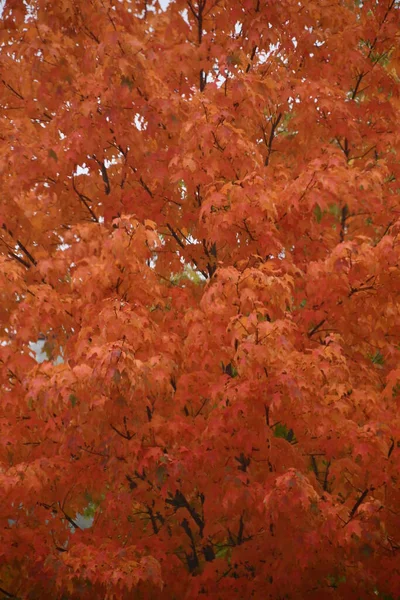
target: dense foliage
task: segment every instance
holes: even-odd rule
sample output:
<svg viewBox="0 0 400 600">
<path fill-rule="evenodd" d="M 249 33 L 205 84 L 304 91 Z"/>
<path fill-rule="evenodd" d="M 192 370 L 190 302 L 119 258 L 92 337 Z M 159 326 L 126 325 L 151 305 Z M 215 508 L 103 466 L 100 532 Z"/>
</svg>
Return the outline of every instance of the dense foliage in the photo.
<svg viewBox="0 0 400 600">
<path fill-rule="evenodd" d="M 400 598 L 400 154 L 400 3 L 395 0 L 178 0 L 160 3 L 155 0 L 5 0 L 1 28 L 0 365 L 1 406 L 0 417 L 0 591 L 3 597 L 27 599 L 287 599 Z M 31 345 L 42 338 L 47 360 L 38 363 Z"/>
</svg>

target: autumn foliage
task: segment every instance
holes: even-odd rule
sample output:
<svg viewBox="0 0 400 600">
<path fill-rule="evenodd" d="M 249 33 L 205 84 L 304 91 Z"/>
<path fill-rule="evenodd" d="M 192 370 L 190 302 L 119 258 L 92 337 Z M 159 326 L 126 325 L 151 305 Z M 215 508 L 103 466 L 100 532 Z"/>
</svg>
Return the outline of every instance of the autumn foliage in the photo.
<svg viewBox="0 0 400 600">
<path fill-rule="evenodd" d="M 399 599 L 400 591 L 400 3 L 395 0 L 125 0 L 6 0 L 1 19 L 0 147 L 1 181 L 0 212 L 0 597 L 33 600 L 190 599 Z M 38 363 L 33 344 L 43 342 L 47 360 Z"/>
</svg>

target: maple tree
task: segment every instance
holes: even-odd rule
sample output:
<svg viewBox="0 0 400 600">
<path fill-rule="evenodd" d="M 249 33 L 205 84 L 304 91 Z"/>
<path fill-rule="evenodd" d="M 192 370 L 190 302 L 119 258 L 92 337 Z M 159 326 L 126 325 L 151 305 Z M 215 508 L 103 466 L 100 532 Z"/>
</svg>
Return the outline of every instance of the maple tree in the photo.
<svg viewBox="0 0 400 600">
<path fill-rule="evenodd" d="M 164 598 L 168 600 L 188 598 L 385 598 L 400 598 L 400 203 L 399 199 L 400 153 L 400 3 L 395 0 L 174 0 L 170 2 L 97 0 L 7 0 L 3 9 L 1 34 L 0 363 L 1 406 L 0 475 L 0 593 L 6 598 Z M 37 363 L 31 342 L 46 339 L 47 360 Z"/>
</svg>

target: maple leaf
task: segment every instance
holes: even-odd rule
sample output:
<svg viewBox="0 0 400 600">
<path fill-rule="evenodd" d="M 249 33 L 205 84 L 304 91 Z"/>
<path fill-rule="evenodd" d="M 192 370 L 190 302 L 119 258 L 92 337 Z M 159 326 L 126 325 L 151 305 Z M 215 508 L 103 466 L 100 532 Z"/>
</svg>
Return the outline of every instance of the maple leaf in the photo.
<svg viewBox="0 0 400 600">
<path fill-rule="evenodd" d="M 8 0 L 2 14 L 0 261 L 0 363 L 1 409 L 0 479 L 5 493 L 0 509 L 0 554 L 8 559 L 0 568 L 1 592 L 8 597 L 59 597 L 61 592 L 81 598 L 262 598 L 395 597 L 398 591 L 398 457 L 400 440 L 399 211 L 399 11 L 396 1 L 327 2 L 217 2 L 176 0 L 147 3 L 60 1 L 29 4 Z M 91 526 L 81 531 L 78 517 L 95 505 Z M 39 339 L 48 360 L 38 363 L 32 349 Z"/>
</svg>

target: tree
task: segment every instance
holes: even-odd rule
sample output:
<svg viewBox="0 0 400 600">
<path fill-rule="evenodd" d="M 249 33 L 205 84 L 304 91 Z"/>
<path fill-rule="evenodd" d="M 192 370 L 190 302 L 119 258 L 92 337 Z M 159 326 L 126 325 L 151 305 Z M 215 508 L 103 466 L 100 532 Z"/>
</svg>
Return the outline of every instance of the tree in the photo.
<svg viewBox="0 0 400 600">
<path fill-rule="evenodd" d="M 5 598 L 120 598 L 211 599 L 398 598 L 400 594 L 400 279 L 399 124 L 400 6 L 396 0 L 264 1 L 188 0 L 152 1 L 7 0 L 2 17 L 0 260 L 1 319 L 0 590 Z M 43 338 L 48 360 L 37 363 L 29 344 Z"/>
</svg>

